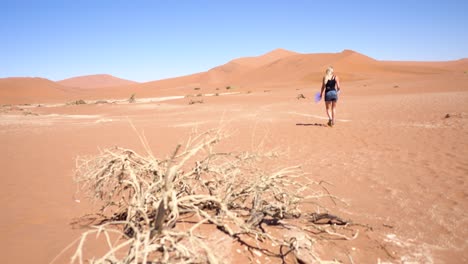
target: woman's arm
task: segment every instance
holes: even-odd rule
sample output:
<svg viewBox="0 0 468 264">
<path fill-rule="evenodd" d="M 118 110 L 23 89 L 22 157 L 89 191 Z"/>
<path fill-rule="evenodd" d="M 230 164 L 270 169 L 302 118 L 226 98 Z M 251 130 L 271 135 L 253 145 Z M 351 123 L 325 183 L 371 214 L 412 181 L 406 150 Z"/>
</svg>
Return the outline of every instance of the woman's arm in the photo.
<svg viewBox="0 0 468 264">
<path fill-rule="evenodd" d="M 339 78 L 338 76 L 335 77 L 336 83 L 336 90 L 339 91 L 340 91 L 341 88 Z"/>
<path fill-rule="evenodd" d="M 320 98 L 324 97 L 323 96 L 323 93 L 325 89 L 325 84 L 324 80 L 325 82 L 325 77 L 323 77 L 322 82 L 321 90 L 320 94 Z"/>
</svg>

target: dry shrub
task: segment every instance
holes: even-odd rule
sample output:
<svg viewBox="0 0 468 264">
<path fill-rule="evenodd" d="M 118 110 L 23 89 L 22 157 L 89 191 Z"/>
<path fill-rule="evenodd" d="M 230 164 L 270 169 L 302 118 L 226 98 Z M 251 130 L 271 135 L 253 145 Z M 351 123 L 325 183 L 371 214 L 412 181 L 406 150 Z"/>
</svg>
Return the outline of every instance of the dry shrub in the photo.
<svg viewBox="0 0 468 264">
<path fill-rule="evenodd" d="M 298 94 L 296 98 L 296 99 L 300 100 L 298 99 L 306 99 L 306 97 L 302 94 Z"/>
<path fill-rule="evenodd" d="M 68 104 L 66 105 L 80 105 L 87 104 L 87 102 L 85 100 L 81 99 L 78 100 L 66 103 Z"/>
<path fill-rule="evenodd" d="M 30 115 L 37 116 L 40 114 L 29 111 L 25 111 L 24 110 L 23 115 L 28 116 Z"/>
<path fill-rule="evenodd" d="M 197 104 L 203 104 L 204 103 L 203 99 L 199 100 L 193 100 L 191 99 L 188 104 L 190 105 Z"/>
<path fill-rule="evenodd" d="M 132 94 L 130 98 L 128 100 L 129 103 L 135 103 L 136 101 L 136 94 Z"/>
<path fill-rule="evenodd" d="M 104 255 L 93 259 L 92 263 L 220 263 L 225 262 L 217 257 L 215 245 L 208 244 L 199 231 L 200 227 L 204 225 L 216 226 L 220 233 L 249 248 L 250 252 L 258 251 L 284 260 L 286 256 L 304 260 L 318 261 L 312 250 L 314 240 L 304 228 L 294 225 L 294 221 L 306 216 L 300 209 L 300 203 L 306 200 L 313 201 L 323 197 L 330 197 L 319 183 L 307 181 L 299 167 L 295 166 L 281 169 L 269 173 L 259 169 L 260 158 L 272 158 L 272 154 L 231 153 L 215 152 L 214 147 L 222 138 L 218 131 L 210 131 L 190 139 L 185 147 L 178 145 L 170 158 L 160 160 L 154 157 L 148 149 L 148 156 L 142 156 L 131 150 L 116 147 L 104 151 L 96 157 L 77 159 L 76 181 L 81 189 L 102 206 L 98 213 L 80 218 L 76 223 L 92 222 L 91 228 L 83 233 L 71 262 L 76 263 L 83 263 L 83 247 L 89 234 L 104 234 L 109 250 Z M 285 232 L 276 236 L 271 232 L 265 232 L 264 226 L 273 226 Z M 180 224 L 185 218 L 194 220 L 189 228 L 181 229 Z M 277 245 L 281 253 L 273 253 L 267 246 L 273 244 Z"/>
</svg>

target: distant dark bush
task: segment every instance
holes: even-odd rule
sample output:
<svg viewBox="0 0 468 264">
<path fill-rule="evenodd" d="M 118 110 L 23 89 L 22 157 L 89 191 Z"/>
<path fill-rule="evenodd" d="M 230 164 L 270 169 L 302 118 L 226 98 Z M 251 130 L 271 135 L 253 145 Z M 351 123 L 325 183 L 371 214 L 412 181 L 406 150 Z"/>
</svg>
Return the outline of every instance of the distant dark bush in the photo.
<svg viewBox="0 0 468 264">
<path fill-rule="evenodd" d="M 190 105 L 198 103 L 201 104 L 205 102 L 202 100 L 190 100 L 189 102 L 189 106 Z"/>
<path fill-rule="evenodd" d="M 130 98 L 128 100 L 129 103 L 134 103 L 136 101 L 135 96 L 135 94 L 132 94 Z"/>
<path fill-rule="evenodd" d="M 38 116 L 39 114 L 38 113 L 34 113 L 29 111 L 25 111 L 24 113 L 23 111 L 23 115 L 27 116 L 30 115 Z"/>
<path fill-rule="evenodd" d="M 67 103 L 67 105 L 78 105 L 87 104 L 87 102 L 82 99 L 78 100 Z M 40 107 L 41 107 L 41 105 L 37 106 Z"/>
</svg>

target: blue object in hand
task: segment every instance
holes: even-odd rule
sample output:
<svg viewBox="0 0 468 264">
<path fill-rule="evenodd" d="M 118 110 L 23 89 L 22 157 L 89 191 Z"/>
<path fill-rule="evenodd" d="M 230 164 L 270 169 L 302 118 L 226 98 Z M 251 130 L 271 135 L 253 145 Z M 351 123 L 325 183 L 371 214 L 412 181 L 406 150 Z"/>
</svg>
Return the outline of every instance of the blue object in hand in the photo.
<svg viewBox="0 0 468 264">
<path fill-rule="evenodd" d="M 321 99 L 321 93 L 319 92 L 318 91 L 315 95 L 314 99 L 315 103 L 318 103 Z"/>
</svg>

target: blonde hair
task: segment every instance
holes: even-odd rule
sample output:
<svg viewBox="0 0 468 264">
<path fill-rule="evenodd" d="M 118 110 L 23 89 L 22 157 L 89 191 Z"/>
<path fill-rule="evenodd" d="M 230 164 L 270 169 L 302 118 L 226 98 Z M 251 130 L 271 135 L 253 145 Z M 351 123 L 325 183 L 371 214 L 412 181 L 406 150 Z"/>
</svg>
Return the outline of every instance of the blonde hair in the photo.
<svg viewBox="0 0 468 264">
<path fill-rule="evenodd" d="M 326 69 L 324 79 L 324 83 L 327 83 L 329 79 L 330 80 L 332 79 L 334 70 L 332 66 L 330 66 Z"/>
</svg>

